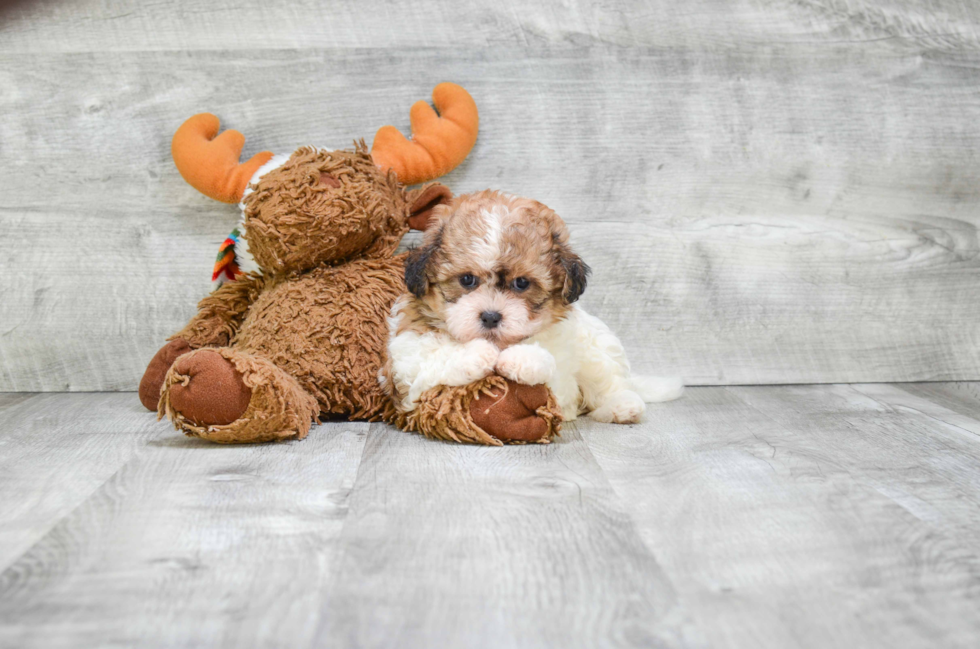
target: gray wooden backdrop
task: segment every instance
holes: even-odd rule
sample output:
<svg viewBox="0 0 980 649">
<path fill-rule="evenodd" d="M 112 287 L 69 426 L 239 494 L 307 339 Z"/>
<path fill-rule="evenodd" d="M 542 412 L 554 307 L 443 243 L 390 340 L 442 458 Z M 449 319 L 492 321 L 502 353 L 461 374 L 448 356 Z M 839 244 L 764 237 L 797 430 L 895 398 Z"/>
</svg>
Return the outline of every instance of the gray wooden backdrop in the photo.
<svg viewBox="0 0 980 649">
<path fill-rule="evenodd" d="M 169 159 L 169 136 L 186 116 L 207 109 L 247 135 L 246 151 L 287 151 L 305 142 L 340 148 L 388 123 L 407 129 L 408 107 L 443 79 L 461 83 L 474 94 L 482 114 L 480 139 L 469 161 L 445 180 L 457 192 L 493 187 L 532 196 L 554 207 L 571 225 L 574 243 L 596 272 L 583 304 L 621 333 L 638 371 L 681 375 L 694 384 L 890 381 L 980 378 L 980 266 L 976 226 L 980 225 L 980 3 L 963 0 L 686 0 L 531 3 L 524 0 L 367 0 L 340 4 L 259 0 L 152 3 L 129 0 L 22 1 L 0 4 L 0 390 L 132 390 L 156 347 L 189 317 L 207 289 L 216 247 L 236 220 L 236 208 L 211 202 L 183 183 Z"/>
</svg>

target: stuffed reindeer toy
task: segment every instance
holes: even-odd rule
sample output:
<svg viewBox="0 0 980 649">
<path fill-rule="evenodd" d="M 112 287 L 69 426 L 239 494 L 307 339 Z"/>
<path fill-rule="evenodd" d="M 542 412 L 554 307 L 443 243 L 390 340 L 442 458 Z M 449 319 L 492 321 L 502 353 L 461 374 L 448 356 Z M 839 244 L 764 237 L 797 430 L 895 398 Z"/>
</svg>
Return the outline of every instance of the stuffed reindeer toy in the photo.
<svg viewBox="0 0 980 649">
<path fill-rule="evenodd" d="M 469 94 L 456 84 L 442 83 L 432 91 L 438 114 L 423 100 L 411 107 L 412 140 L 388 125 L 378 130 L 370 154 L 362 141 L 349 151 L 302 147 L 285 156 L 264 152 L 239 165 L 244 136 L 231 129 L 218 136 L 219 120 L 211 114 L 199 114 L 186 121 L 173 136 L 172 156 L 186 182 L 213 199 L 241 205 L 241 222 L 223 246 L 214 275 L 222 284 L 199 303 L 197 314 L 159 350 L 147 368 L 138 390 L 142 403 L 188 435 L 220 443 L 242 443 L 305 438 L 315 418 L 383 420 L 433 438 L 496 445 L 506 442 L 547 442 L 558 431 L 562 417 L 551 391 L 544 385 L 524 386 L 493 375 L 467 386 L 438 386 L 427 391 L 411 414 L 399 414 L 378 381 L 386 360 L 387 318 L 395 299 L 405 292 L 405 255 L 394 253 L 409 228 L 424 230 L 432 209 L 453 199 L 450 190 L 439 184 L 406 187 L 434 180 L 462 162 L 475 144 L 478 128 L 478 109 Z"/>
</svg>

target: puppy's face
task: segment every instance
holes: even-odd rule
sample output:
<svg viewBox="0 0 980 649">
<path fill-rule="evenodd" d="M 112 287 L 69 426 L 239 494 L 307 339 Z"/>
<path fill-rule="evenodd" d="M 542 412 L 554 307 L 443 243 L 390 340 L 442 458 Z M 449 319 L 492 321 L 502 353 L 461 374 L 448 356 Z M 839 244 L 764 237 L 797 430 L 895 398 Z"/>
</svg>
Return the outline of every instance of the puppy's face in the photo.
<svg viewBox="0 0 980 649">
<path fill-rule="evenodd" d="M 558 215 L 539 202 L 491 191 L 460 196 L 436 209 L 422 245 L 411 253 L 406 263 L 406 284 L 415 298 L 415 308 L 419 318 L 431 326 L 445 330 L 460 343 L 484 337 L 503 348 L 532 336 L 561 318 L 585 288 L 590 268 L 568 248 L 568 230 Z"/>
</svg>

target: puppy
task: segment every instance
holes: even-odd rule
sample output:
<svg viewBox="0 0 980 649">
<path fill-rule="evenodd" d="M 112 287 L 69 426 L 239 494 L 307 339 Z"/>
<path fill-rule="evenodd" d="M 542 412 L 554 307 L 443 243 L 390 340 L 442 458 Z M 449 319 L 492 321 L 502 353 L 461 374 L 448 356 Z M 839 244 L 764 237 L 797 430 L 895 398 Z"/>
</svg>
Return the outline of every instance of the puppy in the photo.
<svg viewBox="0 0 980 649">
<path fill-rule="evenodd" d="M 406 260 L 405 281 L 409 292 L 395 302 L 389 320 L 388 360 L 378 379 L 403 413 L 414 410 L 422 393 L 434 387 L 466 385 L 493 373 L 526 385 L 548 384 L 568 421 L 584 413 L 601 422 L 635 423 L 644 415 L 645 402 L 664 401 L 679 397 L 683 389 L 680 380 L 632 377 L 622 344 L 604 323 L 574 304 L 585 289 L 591 269 L 569 248 L 567 227 L 555 212 L 536 201 L 490 190 L 456 197 L 451 204 L 436 208 L 422 245 L 411 252 Z"/>
</svg>

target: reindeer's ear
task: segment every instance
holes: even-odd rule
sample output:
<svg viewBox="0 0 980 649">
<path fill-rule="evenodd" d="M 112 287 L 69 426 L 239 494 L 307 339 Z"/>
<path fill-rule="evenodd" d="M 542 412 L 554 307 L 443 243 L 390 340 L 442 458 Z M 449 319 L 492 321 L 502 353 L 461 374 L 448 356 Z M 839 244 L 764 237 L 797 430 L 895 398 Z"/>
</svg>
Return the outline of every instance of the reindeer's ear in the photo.
<svg viewBox="0 0 980 649">
<path fill-rule="evenodd" d="M 431 217 L 435 208 L 440 205 L 449 204 L 453 198 L 452 192 L 442 184 L 434 183 L 424 187 L 409 195 L 411 203 L 409 210 L 408 224 L 412 229 L 425 231 L 431 223 Z"/>
<path fill-rule="evenodd" d="M 557 262 L 563 276 L 562 299 L 567 304 L 573 303 L 579 299 L 586 287 L 591 270 L 589 266 L 563 242 L 555 241 L 555 254 L 557 258 Z"/>
<path fill-rule="evenodd" d="M 404 277 L 407 288 L 415 297 L 422 298 L 429 290 L 428 272 L 430 263 L 434 254 L 439 250 L 442 240 L 442 232 L 441 228 L 426 245 L 411 250 L 406 260 Z"/>
</svg>

